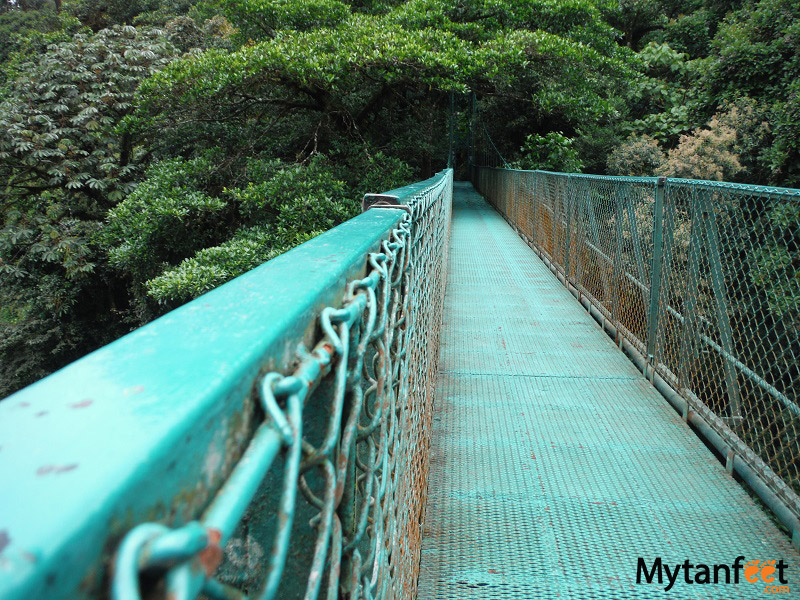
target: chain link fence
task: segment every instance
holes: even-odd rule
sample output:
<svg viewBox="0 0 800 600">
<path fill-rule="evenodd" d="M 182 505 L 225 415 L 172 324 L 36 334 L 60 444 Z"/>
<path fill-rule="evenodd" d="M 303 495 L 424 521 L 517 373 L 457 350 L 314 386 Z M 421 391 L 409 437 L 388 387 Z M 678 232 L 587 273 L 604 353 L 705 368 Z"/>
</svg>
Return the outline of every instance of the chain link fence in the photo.
<svg viewBox="0 0 800 600">
<path fill-rule="evenodd" d="M 126 535 L 116 553 L 111 595 L 118 600 L 138 598 L 160 586 L 168 597 L 251 598 L 407 598 L 415 596 L 427 482 L 427 455 L 446 271 L 452 191 L 452 170 L 405 190 L 403 204 L 407 213 L 381 244 L 381 249 L 366 256 L 366 277 L 349 282 L 341 308 L 322 307 L 317 316 L 317 344 L 299 348 L 296 364 L 265 374 L 256 385 L 258 401 L 265 416 L 226 482 L 200 518 L 176 529 L 155 522 L 139 524 Z"/>
<path fill-rule="evenodd" d="M 798 401 L 800 342 L 800 190 L 678 179 L 597 176 L 481 167 L 474 170 L 476 187 L 581 297 L 585 297 L 613 328 L 620 344 L 623 340 L 646 361 L 645 371 L 658 375 L 685 400 L 685 419 L 690 411 L 702 417 L 729 448 L 728 466 L 742 459 L 794 515 L 800 518 L 800 408 Z"/>
</svg>

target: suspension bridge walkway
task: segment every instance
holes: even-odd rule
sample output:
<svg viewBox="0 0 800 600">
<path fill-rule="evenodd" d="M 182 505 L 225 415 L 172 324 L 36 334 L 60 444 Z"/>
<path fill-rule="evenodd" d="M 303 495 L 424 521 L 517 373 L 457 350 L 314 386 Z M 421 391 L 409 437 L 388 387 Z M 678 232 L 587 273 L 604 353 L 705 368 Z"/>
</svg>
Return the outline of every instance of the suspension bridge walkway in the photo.
<svg viewBox="0 0 800 600">
<path fill-rule="evenodd" d="M 800 411 L 797 398 L 800 311 L 784 285 L 798 244 L 784 228 L 800 201 L 800 191 L 660 178 L 618 178 L 472 167 L 472 183 L 453 181 L 453 170 L 396 190 L 364 197 L 364 213 L 162 317 L 0 402 L 0 599 L 149 598 L 191 599 L 684 598 L 759 598 L 765 593 L 795 596 L 800 588 Z"/>
<path fill-rule="evenodd" d="M 799 556 L 790 543 L 706 447 L 543 262 L 492 207 L 465 182 L 455 186 L 439 375 L 433 420 L 428 499 L 421 559 L 419 598 L 663 598 L 666 585 L 636 585 L 637 558 L 644 558 L 649 572 L 656 557 L 672 567 L 683 562 L 730 565 L 737 556 L 782 556 L 796 572 Z M 683 573 L 670 592 L 678 598 L 755 598 L 764 591 L 749 583 L 738 586 L 687 585 Z"/>
</svg>

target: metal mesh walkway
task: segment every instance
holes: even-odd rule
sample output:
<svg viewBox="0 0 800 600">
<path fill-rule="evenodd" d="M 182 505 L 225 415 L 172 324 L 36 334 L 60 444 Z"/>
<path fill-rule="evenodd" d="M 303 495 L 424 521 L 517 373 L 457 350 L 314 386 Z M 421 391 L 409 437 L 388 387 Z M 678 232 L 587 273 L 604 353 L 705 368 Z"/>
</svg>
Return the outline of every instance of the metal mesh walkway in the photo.
<svg viewBox="0 0 800 600">
<path fill-rule="evenodd" d="M 428 500 L 421 561 L 419 598 L 758 598 L 766 584 L 745 582 L 712 584 L 686 584 L 682 571 L 675 586 L 665 594 L 664 584 L 636 585 L 637 558 L 642 556 L 650 566 L 658 556 L 672 568 L 679 563 L 730 564 L 741 554 L 748 560 L 785 560 L 791 595 L 799 592 L 798 553 L 771 521 L 600 328 L 501 217 L 467 184 L 456 184 L 436 409 L 434 415 Z"/>
</svg>

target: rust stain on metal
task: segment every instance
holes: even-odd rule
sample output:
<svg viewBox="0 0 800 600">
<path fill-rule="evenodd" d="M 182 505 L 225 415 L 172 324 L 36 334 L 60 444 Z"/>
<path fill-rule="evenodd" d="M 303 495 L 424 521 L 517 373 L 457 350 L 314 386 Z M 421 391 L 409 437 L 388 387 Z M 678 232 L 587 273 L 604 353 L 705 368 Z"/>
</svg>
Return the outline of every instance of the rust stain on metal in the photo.
<svg viewBox="0 0 800 600">
<path fill-rule="evenodd" d="M 78 465 L 79 464 L 73 463 L 72 464 L 62 465 L 44 465 L 38 468 L 36 472 L 37 476 L 40 476 L 52 473 L 56 474 L 61 473 L 68 472 L 77 469 Z"/>
<path fill-rule="evenodd" d="M 216 571 L 223 559 L 223 551 L 220 545 L 221 539 L 221 531 L 213 528 L 208 528 L 208 543 L 205 549 L 200 552 L 199 557 L 200 562 L 207 576 L 211 576 Z"/>
</svg>

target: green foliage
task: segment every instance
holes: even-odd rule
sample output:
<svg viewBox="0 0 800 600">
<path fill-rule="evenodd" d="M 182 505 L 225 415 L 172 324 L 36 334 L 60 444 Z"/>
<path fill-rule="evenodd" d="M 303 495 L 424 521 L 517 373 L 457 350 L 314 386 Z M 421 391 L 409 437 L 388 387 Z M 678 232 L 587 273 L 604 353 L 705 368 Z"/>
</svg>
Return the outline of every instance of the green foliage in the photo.
<svg viewBox="0 0 800 600">
<path fill-rule="evenodd" d="M 800 156 L 797 146 L 798 123 L 800 118 L 796 100 L 800 75 L 800 5 L 790 0 L 761 0 L 755 3 L 747 3 L 737 10 L 731 11 L 721 23 L 712 43 L 711 53 L 700 82 L 706 104 L 715 108 L 726 102 L 734 102 L 743 96 L 751 98 L 761 119 L 773 125 L 771 136 L 761 135 L 750 147 L 746 161 L 754 183 L 800 186 L 800 172 L 797 167 Z"/>
<path fill-rule="evenodd" d="M 709 54 L 711 47 L 711 32 L 714 24 L 712 12 L 703 8 L 690 13 L 680 15 L 675 19 L 670 20 L 659 35 L 653 35 L 654 41 L 659 40 L 668 44 L 677 51 L 686 53 L 693 57 L 703 57 Z"/>
<path fill-rule="evenodd" d="M 777 317 L 800 314 L 800 256 L 797 250 L 800 239 L 800 203 L 776 203 L 768 212 L 767 222 L 769 243 L 755 247 L 750 256 L 751 265 L 750 276 L 753 283 L 764 291 L 769 310 Z"/>
<path fill-rule="evenodd" d="M 536 169 L 566 172 L 581 172 L 583 165 L 574 146 L 574 140 L 565 136 L 560 132 L 551 132 L 544 136 L 533 134 L 528 136 L 524 145 L 521 149 L 522 157 L 517 161 L 516 166 L 523 169 Z"/>
<path fill-rule="evenodd" d="M 300 227 L 315 231 L 324 231 L 354 215 L 355 201 L 348 197 L 348 191 L 344 182 L 336 179 L 330 167 L 323 158 L 318 158 L 305 165 L 293 165 L 278 169 L 270 178 L 257 183 L 250 183 L 246 188 L 229 190 L 230 196 L 239 203 L 241 211 L 253 222 L 274 222 L 278 231 L 290 231 Z"/>
<path fill-rule="evenodd" d="M 51 33 L 60 29 L 61 22 L 53 6 L 46 9 L 26 11 L 20 10 L 10 10 L 0 13 L 0 62 L 6 62 L 10 55 L 19 50 L 24 45 L 26 37 L 33 32 L 44 33 Z"/>
<path fill-rule="evenodd" d="M 24 212 L 6 207 L 4 211 L 4 224 L 0 232 L 0 293 L 6 318 L 0 319 L 0 396 L 49 373 L 69 360 L 73 360 L 97 343 L 107 342 L 120 333 L 106 303 L 107 297 L 96 297 L 96 280 L 104 277 L 102 258 L 94 241 L 100 223 L 73 218 L 63 204 L 43 194 L 37 211 Z"/>
<path fill-rule="evenodd" d="M 69 41 L 82 27 L 81 23 L 73 17 L 56 13 L 52 5 L 48 3 L 39 10 L 11 10 L 0 13 L 0 99 L 10 91 L 1 89 L 18 77 L 25 75 L 25 67 L 30 61 L 38 59 L 50 45 Z"/>
<path fill-rule="evenodd" d="M 606 19 L 623 34 L 623 43 L 632 49 L 638 49 L 640 41 L 647 33 L 665 26 L 667 19 L 663 4 L 657 0 L 620 0 L 616 2 L 609 2 L 604 7 Z"/>
<path fill-rule="evenodd" d="M 353 197 L 357 199 L 368 193 L 374 193 L 379 190 L 383 192 L 406 185 L 416 177 L 412 168 L 404 161 L 394 156 L 390 156 L 379 150 L 376 154 L 368 155 L 361 153 L 342 153 L 341 160 L 335 167 L 337 177 L 347 182 L 350 189 L 354 190 Z"/>
<path fill-rule="evenodd" d="M 323 27 L 307 31 L 283 29 L 271 37 L 231 52 L 210 51 L 177 61 L 142 85 L 138 126 L 157 132 L 164 144 L 189 138 L 205 144 L 211 137 L 237 143 L 244 129 L 270 123 L 270 136 L 260 144 L 273 144 L 280 156 L 287 148 L 304 149 L 313 144 L 329 155 L 345 140 L 377 145 L 381 150 L 390 149 L 416 169 L 426 165 L 434 148 L 439 157 L 447 153 L 440 146 L 447 137 L 413 134 L 423 127 L 421 115 L 444 115 L 448 91 L 481 90 L 502 102 L 514 105 L 513 113 L 526 116 L 513 135 L 521 146 L 525 134 L 546 120 L 564 124 L 563 130 L 574 129 L 579 123 L 613 115 L 626 74 L 633 76 L 627 53 L 613 45 L 613 32 L 600 20 L 599 13 L 590 2 L 557 3 L 553 2 L 505 3 L 484 7 L 478 4 L 454 8 L 446 2 L 429 0 L 406 3 L 382 16 L 354 14 L 335 27 Z M 568 31 L 562 35 L 541 30 L 529 30 L 531 15 L 550 14 L 554 29 Z M 243 135 L 252 139 L 256 134 L 250 130 Z M 481 27 L 481 36 L 470 31 Z"/>
<path fill-rule="evenodd" d="M 721 115 L 727 111 L 730 118 L 724 125 L 735 132 L 733 138 L 727 136 L 740 167 L 720 154 L 710 164 L 707 156 L 692 161 L 687 156 L 679 170 L 696 178 L 710 172 L 721 173 L 708 165 L 728 162 L 723 175 L 755 183 L 800 186 L 798 139 L 798 112 L 794 106 L 800 73 L 800 5 L 789 0 L 762 0 L 750 3 L 692 0 L 687 2 L 663 4 L 665 20 L 640 39 L 644 46 L 638 54 L 644 76 L 635 83 L 627 100 L 627 117 L 621 128 L 628 133 L 656 138 L 665 151 L 676 150 L 681 143 L 687 149 L 683 136 L 699 127 L 715 114 Z M 655 3 L 644 3 L 636 7 L 639 12 Z M 738 113 L 728 111 L 732 105 L 738 106 Z M 624 25 L 612 18 L 612 22 L 624 30 Z M 699 140 L 696 130 L 690 137 Z"/>
<path fill-rule="evenodd" d="M 246 180 L 236 187 L 224 187 L 225 179 L 232 172 L 218 150 L 190 159 L 172 159 L 159 162 L 148 169 L 146 179 L 122 202 L 109 212 L 102 237 L 111 265 L 132 277 L 133 310 L 138 319 L 147 321 L 157 310 L 152 301 L 165 305 L 188 300 L 286 250 L 315 234 L 326 230 L 355 215 L 358 205 L 346 183 L 335 177 L 332 166 L 320 155 L 305 164 L 283 164 L 276 160 L 249 158 L 242 166 Z"/>
<path fill-rule="evenodd" d="M 226 190 L 225 194 L 239 207 L 244 221 L 259 224 L 240 229 L 227 241 L 217 246 L 205 248 L 173 268 L 169 268 L 146 283 L 147 294 L 161 304 L 171 304 L 188 300 L 247 271 L 355 215 L 357 211 L 357 203 L 350 194 L 344 182 L 336 179 L 330 166 L 324 158 L 317 157 L 306 165 L 281 165 L 271 162 L 258 164 L 255 160 L 250 165 L 254 178 L 246 187 Z"/>
<path fill-rule="evenodd" d="M 335 27 L 344 21 L 351 14 L 347 4 L 334 0 L 206 0 L 198 9 L 198 14 L 211 15 L 217 14 L 225 16 L 238 31 L 237 37 L 243 42 L 275 37 L 280 31 L 286 30 L 303 31 Z"/>
<path fill-rule="evenodd" d="M 151 25 L 162 26 L 175 15 L 186 14 L 197 0 L 73 0 L 66 5 L 67 11 L 76 17 L 85 25 L 96 31 L 116 25 Z"/>
<path fill-rule="evenodd" d="M 185 260 L 176 267 L 167 271 L 147 282 L 147 294 L 159 303 L 172 305 L 190 300 L 279 255 L 322 232 L 310 231 L 292 235 L 287 232 L 278 233 L 268 226 L 255 226 L 240 231 L 230 240 L 220 245 L 203 249 L 191 258 Z"/>
<path fill-rule="evenodd" d="M 227 205 L 225 201 L 208 195 L 205 191 L 214 177 L 214 160 L 220 158 L 211 154 L 188 160 L 182 159 L 164 160 L 148 168 L 146 179 L 122 202 L 108 212 L 103 242 L 108 246 L 110 263 L 115 267 L 132 274 L 136 280 L 144 281 L 157 273 L 161 264 L 176 256 L 181 258 L 212 240 L 213 225 Z"/>
<path fill-rule="evenodd" d="M 52 45 L 39 60 L 24 63 L 24 75 L 10 84 L 8 97 L 0 104 L 0 175 L 4 189 L 0 235 L 0 285 L 7 310 L 18 318 L 0 324 L 0 388 L 7 391 L 40 376 L 119 334 L 124 330 L 115 310 L 127 300 L 119 295 L 121 288 L 109 271 L 97 237 L 105 211 L 130 190 L 147 151 L 116 130 L 120 117 L 131 111 L 133 91 L 143 77 L 167 63 L 172 49 L 156 31 L 117 27 L 92 35 L 79 33 L 71 40 Z"/>
<path fill-rule="evenodd" d="M 63 0 L 31 0 L 23 4 L 0 3 L 0 175 L 3 187 L 0 243 L 0 393 L 32 380 L 127 329 L 202 293 L 354 215 L 362 193 L 385 191 L 440 170 L 448 153 L 450 101 L 457 105 L 456 138 L 469 139 L 469 102 L 474 92 L 498 150 L 520 167 L 565 171 L 602 170 L 635 175 L 667 174 L 800 186 L 800 5 L 790 0 L 723 1 L 711 0 L 357 0 Z M 758 282 L 776 313 L 794 304 L 797 260 L 790 246 L 775 246 L 754 257 Z M 760 216 L 790 240 L 800 215 Z"/>
<path fill-rule="evenodd" d="M 0 104 L 0 171 L 8 188 L 22 199 L 35 197 L 45 190 L 57 190 L 69 195 L 71 208 L 76 214 L 98 216 L 104 208 L 117 201 L 130 189 L 145 149 L 135 146 L 130 137 L 119 133 L 116 127 L 120 119 L 132 110 L 133 93 L 141 79 L 168 62 L 174 51 L 157 30 L 140 30 L 130 27 L 114 27 L 94 35 L 76 34 L 72 40 L 51 46 L 38 62 L 23 65 L 24 75 L 12 83 L 8 98 Z"/>
<path fill-rule="evenodd" d="M 743 93 L 754 98 L 785 93 L 786 87 L 796 80 L 800 70 L 800 5 L 792 0 L 762 0 L 749 7 L 733 13 L 721 25 L 712 43 L 715 60 L 709 73 L 707 83 L 711 92 L 722 99 L 732 100 Z"/>
<path fill-rule="evenodd" d="M 774 126 L 774 143 L 762 151 L 763 161 L 767 166 L 770 172 L 770 181 L 779 182 L 785 186 L 800 187 L 800 80 L 795 80 L 787 87 L 785 101 L 776 103 L 771 110 Z"/>
<path fill-rule="evenodd" d="M 646 135 L 663 142 L 676 140 L 678 135 L 690 129 L 692 125 L 690 110 L 692 98 L 688 90 L 694 75 L 694 66 L 687 62 L 688 55 L 674 50 L 667 44 L 658 44 L 651 41 L 638 55 L 647 77 L 638 80 L 630 96 L 631 105 L 635 113 L 641 111 L 642 116 L 630 123 L 626 129 L 633 134 Z"/>
</svg>

